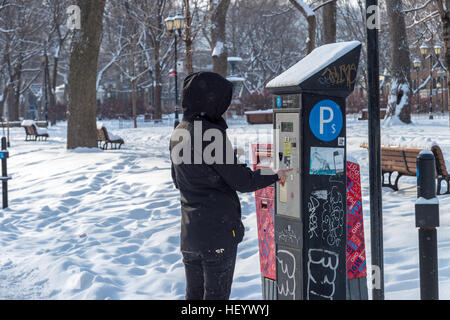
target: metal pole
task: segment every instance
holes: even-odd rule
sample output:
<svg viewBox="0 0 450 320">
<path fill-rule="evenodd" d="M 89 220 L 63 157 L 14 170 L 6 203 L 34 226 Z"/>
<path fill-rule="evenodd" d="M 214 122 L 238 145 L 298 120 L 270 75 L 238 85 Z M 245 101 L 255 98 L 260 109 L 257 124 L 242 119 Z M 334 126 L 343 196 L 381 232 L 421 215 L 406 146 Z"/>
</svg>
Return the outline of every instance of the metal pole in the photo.
<svg viewBox="0 0 450 320">
<path fill-rule="evenodd" d="M 432 68 L 433 70 L 433 64 L 432 55 L 430 52 L 430 112 L 429 119 L 433 119 L 432 108 L 433 101 L 432 96 L 433 90 L 433 73 Z"/>
<path fill-rule="evenodd" d="M 445 96 L 444 94 L 445 105 L 445 109 L 448 110 L 448 88 L 447 77 L 445 74 L 443 78 L 443 86 L 445 86 L 446 92 Z M 449 114 L 450 116 L 450 111 Z"/>
<path fill-rule="evenodd" d="M 450 126 L 450 117 L 449 100 L 449 88 L 447 80 L 447 75 L 449 73 L 445 73 L 447 74 L 444 76 L 444 82 L 446 86 L 446 100 L 445 98 L 446 108 L 447 109 L 449 116 L 449 128 Z"/>
<path fill-rule="evenodd" d="M 381 150 L 380 125 L 379 64 L 378 30 L 379 26 L 379 11 L 378 0 L 366 0 L 367 53 L 368 75 L 368 100 L 369 166 L 370 196 L 371 241 L 371 255 L 373 279 L 376 280 L 372 287 L 372 296 L 373 300 L 384 300 L 384 272 L 383 249 L 383 230 L 382 207 L 382 195 Z M 369 19 L 373 20 L 373 14 L 377 15 L 377 22 L 375 26 L 369 24 Z"/>
<path fill-rule="evenodd" d="M 440 79 L 441 95 L 442 114 L 443 116 L 445 112 L 444 101 L 444 81 L 442 76 Z"/>
<path fill-rule="evenodd" d="M 48 121 L 48 84 L 49 80 L 48 73 L 48 56 L 46 53 L 45 58 L 45 118 L 46 124 Z"/>
<path fill-rule="evenodd" d="M 3 209 L 7 208 L 8 206 L 8 183 L 7 176 L 8 178 L 7 169 L 7 151 L 6 153 L 7 147 L 7 142 L 5 137 L 1 137 L 1 146 L 3 155 L 2 162 L 2 191 Z"/>
<path fill-rule="evenodd" d="M 436 195 L 435 158 L 432 152 L 428 150 L 423 150 L 417 158 L 417 200 L 415 206 L 416 227 L 419 227 L 419 258 L 421 300 L 439 300 L 438 274 L 437 228 L 439 225 L 439 204 Z"/>
<path fill-rule="evenodd" d="M 419 88 L 420 87 L 419 72 L 420 69 L 419 68 L 415 68 L 416 72 L 416 86 L 415 90 Z M 418 94 L 419 100 L 418 98 L 417 112 L 419 115 L 420 111 L 420 93 L 418 90 Z"/>
<path fill-rule="evenodd" d="M 179 118 L 178 99 L 178 84 L 177 65 L 177 38 L 176 31 L 174 31 L 175 39 L 175 120 L 174 127 L 177 127 L 179 123 Z"/>
</svg>

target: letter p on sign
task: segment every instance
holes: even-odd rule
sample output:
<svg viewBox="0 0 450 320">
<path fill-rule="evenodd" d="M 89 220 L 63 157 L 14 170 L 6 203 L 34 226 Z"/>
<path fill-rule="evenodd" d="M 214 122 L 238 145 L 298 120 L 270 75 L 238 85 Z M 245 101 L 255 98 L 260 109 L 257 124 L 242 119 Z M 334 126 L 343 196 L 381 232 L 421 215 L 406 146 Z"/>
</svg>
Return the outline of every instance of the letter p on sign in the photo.
<svg viewBox="0 0 450 320">
<path fill-rule="evenodd" d="M 324 107 L 320 107 L 320 134 L 323 135 L 324 133 L 324 124 L 332 122 L 334 115 L 333 109 L 329 107 L 323 106 Z M 328 111 L 329 116 L 326 120 L 324 117 L 325 111 Z"/>
</svg>

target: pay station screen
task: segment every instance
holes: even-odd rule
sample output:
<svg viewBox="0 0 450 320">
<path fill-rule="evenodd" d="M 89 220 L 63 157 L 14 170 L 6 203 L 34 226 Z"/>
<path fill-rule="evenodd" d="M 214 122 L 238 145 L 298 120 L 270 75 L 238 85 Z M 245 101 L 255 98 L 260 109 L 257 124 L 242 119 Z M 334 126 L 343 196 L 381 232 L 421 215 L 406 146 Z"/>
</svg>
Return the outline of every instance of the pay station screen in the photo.
<svg viewBox="0 0 450 320">
<path fill-rule="evenodd" d="M 294 130 L 294 126 L 293 122 L 282 122 L 281 125 L 281 132 L 293 132 Z"/>
</svg>

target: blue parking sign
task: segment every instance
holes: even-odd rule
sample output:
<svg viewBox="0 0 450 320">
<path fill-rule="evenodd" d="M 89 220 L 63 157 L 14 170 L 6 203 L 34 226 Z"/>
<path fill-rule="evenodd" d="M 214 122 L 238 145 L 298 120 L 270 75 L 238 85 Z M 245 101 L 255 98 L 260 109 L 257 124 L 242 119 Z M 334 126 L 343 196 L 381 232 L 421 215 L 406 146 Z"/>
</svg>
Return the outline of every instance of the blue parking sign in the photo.
<svg viewBox="0 0 450 320">
<path fill-rule="evenodd" d="M 343 126 L 343 115 L 341 109 L 338 104 L 331 100 L 322 100 L 313 107 L 310 114 L 309 121 L 310 126 L 311 130 L 315 137 L 322 141 L 328 142 L 336 139 L 340 134 L 342 130 Z"/>
<path fill-rule="evenodd" d="M 282 106 L 282 97 L 280 96 L 279 95 L 276 99 L 276 106 L 277 108 L 281 108 Z"/>
</svg>

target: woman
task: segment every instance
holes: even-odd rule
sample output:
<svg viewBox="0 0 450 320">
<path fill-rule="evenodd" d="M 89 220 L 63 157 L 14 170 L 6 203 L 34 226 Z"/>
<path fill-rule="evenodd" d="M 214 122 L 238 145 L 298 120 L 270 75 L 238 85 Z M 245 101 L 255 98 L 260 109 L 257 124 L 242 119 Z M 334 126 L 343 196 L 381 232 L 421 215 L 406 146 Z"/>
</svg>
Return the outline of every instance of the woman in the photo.
<svg viewBox="0 0 450 320">
<path fill-rule="evenodd" d="M 232 83 L 215 73 L 209 72 L 200 72 L 189 75 L 183 82 L 183 119 L 172 134 L 171 141 L 172 178 L 175 185 L 180 191 L 182 219 L 181 224 L 181 248 L 186 275 L 186 300 L 229 300 L 238 246 L 244 235 L 244 227 L 241 220 L 241 208 L 237 192 L 252 192 L 266 187 L 276 182 L 285 183 L 287 170 L 281 170 L 277 173 L 263 174 L 259 171 L 253 171 L 244 165 L 238 163 L 226 134 L 227 125 L 222 116 L 230 106 L 232 95 Z M 209 154 L 211 143 L 215 143 L 218 148 Z M 216 138 L 203 139 L 207 136 Z M 206 157 L 214 158 L 214 162 Z"/>
</svg>

